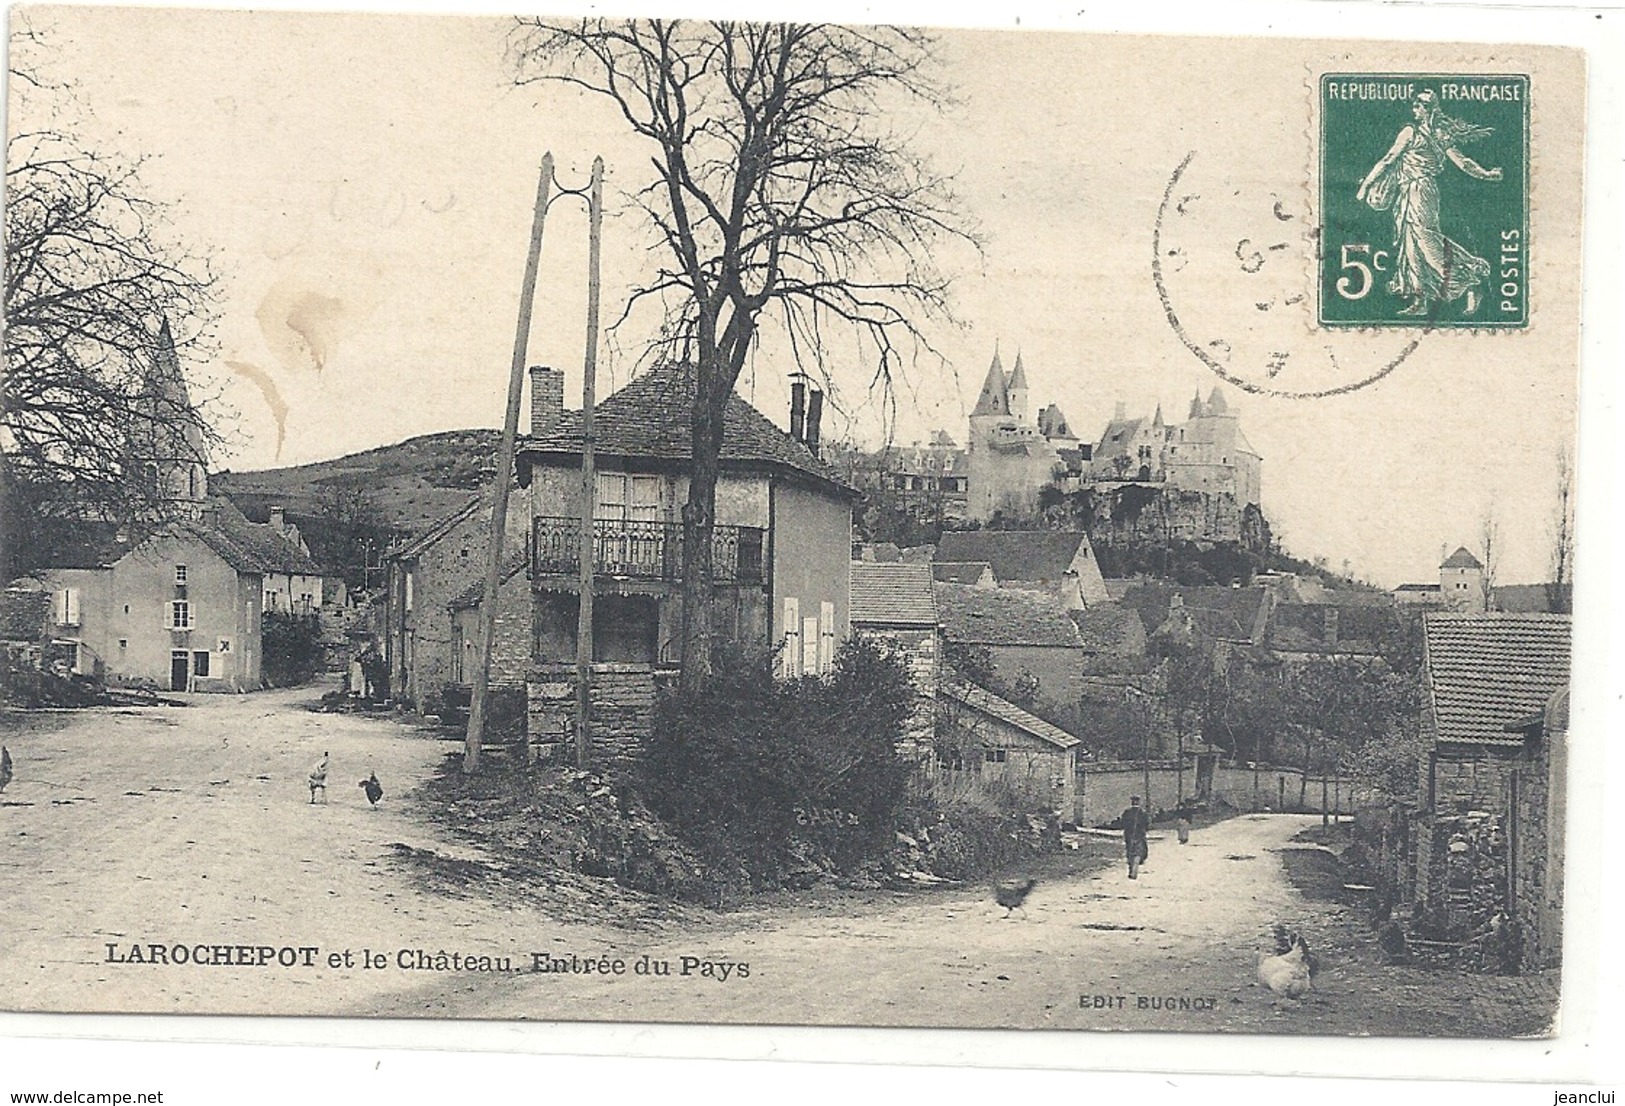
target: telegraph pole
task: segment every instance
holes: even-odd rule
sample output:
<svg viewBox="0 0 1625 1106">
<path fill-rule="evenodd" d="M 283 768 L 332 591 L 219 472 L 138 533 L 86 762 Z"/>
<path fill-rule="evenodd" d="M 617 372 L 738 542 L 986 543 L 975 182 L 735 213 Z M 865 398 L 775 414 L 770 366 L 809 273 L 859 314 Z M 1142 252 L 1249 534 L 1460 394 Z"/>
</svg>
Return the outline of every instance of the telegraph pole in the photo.
<svg viewBox="0 0 1625 1106">
<path fill-rule="evenodd" d="M 603 158 L 596 157 L 593 164 L 590 187 L 587 327 L 584 363 L 582 425 L 582 485 L 581 504 L 579 602 L 577 642 L 577 710 L 574 752 L 577 767 L 584 770 L 588 767 L 591 742 L 591 694 L 593 642 L 593 593 L 596 544 L 594 526 L 596 492 L 594 418 L 596 361 L 599 328 Z"/>
<path fill-rule="evenodd" d="M 474 670 L 470 710 L 462 771 L 467 776 L 478 770 L 488 709 L 489 672 L 501 571 L 509 494 L 514 472 L 517 433 L 536 280 L 550 190 L 553 179 L 553 158 L 550 152 L 543 155 L 528 252 L 523 277 L 504 423 L 494 484 L 483 598 L 478 610 L 477 633 L 478 660 Z"/>
</svg>

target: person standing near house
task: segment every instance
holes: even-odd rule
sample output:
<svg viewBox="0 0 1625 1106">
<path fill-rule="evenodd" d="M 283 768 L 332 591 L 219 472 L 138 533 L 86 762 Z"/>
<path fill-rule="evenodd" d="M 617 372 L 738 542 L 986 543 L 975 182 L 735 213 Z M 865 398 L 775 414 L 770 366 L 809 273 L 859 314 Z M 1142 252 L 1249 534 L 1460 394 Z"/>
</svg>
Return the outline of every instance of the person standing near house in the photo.
<svg viewBox="0 0 1625 1106">
<path fill-rule="evenodd" d="M 1130 806 L 1122 812 L 1120 823 L 1123 831 L 1129 878 L 1137 879 L 1138 869 L 1148 857 L 1148 839 L 1149 821 L 1146 811 L 1140 806 L 1141 798 L 1137 795 L 1130 798 Z"/>
</svg>

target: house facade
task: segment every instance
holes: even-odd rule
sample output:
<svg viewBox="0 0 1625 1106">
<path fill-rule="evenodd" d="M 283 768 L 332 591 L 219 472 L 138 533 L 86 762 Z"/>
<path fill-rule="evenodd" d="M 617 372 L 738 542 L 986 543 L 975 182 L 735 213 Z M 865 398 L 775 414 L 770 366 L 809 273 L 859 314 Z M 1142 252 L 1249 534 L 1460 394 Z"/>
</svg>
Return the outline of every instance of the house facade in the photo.
<svg viewBox="0 0 1625 1106">
<path fill-rule="evenodd" d="M 940 740 L 936 749 L 934 786 L 940 791 L 958 794 L 1004 790 L 1033 807 L 1054 812 L 1062 822 L 1076 819 L 1078 763 L 1083 752 L 1081 739 L 983 688 L 950 680 L 938 685 Z"/>
<path fill-rule="evenodd" d="M 940 675 L 940 639 L 932 566 L 924 562 L 877 562 L 860 560 L 851 563 L 851 624 L 853 632 L 880 640 L 897 650 L 907 664 L 916 699 L 899 753 L 914 760 L 922 757 L 931 749 L 937 691 Z"/>
<path fill-rule="evenodd" d="M 295 545 L 271 525 L 250 523 L 228 500 L 212 498 L 190 504 L 191 515 L 162 524 L 137 542 L 116 542 L 86 563 L 65 563 L 39 572 L 37 581 L 53 595 L 50 631 L 55 651 L 70 658 L 74 672 L 93 674 L 113 684 L 145 684 L 178 691 L 246 691 L 262 686 L 262 633 L 267 579 L 308 581 L 319 603 L 322 571 L 302 545 Z"/>
<path fill-rule="evenodd" d="M 793 410 L 801 437 L 786 434 L 734 393 L 725 414 L 712 548 L 714 588 L 712 624 L 718 640 L 750 653 L 776 652 L 776 668 L 785 678 L 828 673 L 850 627 L 851 490 L 816 456 L 817 416 Z M 688 498 L 693 375 L 686 366 L 665 365 L 645 373 L 594 407 L 595 471 L 592 514 L 593 596 L 593 659 L 628 687 L 624 699 L 651 702 L 655 671 L 675 666 L 681 655 L 683 506 Z M 582 544 L 581 412 L 562 409 L 562 375 L 539 367 L 532 370 L 532 434 L 519 446 L 519 480 L 528 490 L 530 528 L 528 540 L 533 626 L 532 660 L 538 667 L 532 738 L 549 745 L 572 724 L 559 713 L 570 697 L 556 693 L 576 657 Z M 630 711 L 615 735 L 625 744 L 647 729 L 647 711 Z M 595 708 L 594 734 L 607 730 Z"/>
<path fill-rule="evenodd" d="M 466 596 L 483 579 L 490 538 L 491 508 L 488 498 L 473 497 L 463 506 L 386 556 L 387 593 L 384 651 L 394 697 L 422 709 L 435 710 L 448 687 L 466 682 L 467 640 L 459 638 L 452 603 Z M 529 513 L 522 492 L 511 499 L 506 519 L 504 550 L 524 551 Z"/>
<path fill-rule="evenodd" d="M 1519 922 L 1527 965 L 1548 966 L 1560 947 L 1553 901 L 1560 902 L 1560 860 L 1554 873 L 1548 859 L 1554 847 L 1560 850 L 1564 749 L 1567 731 L 1566 690 L 1570 673 L 1570 618 L 1560 614 L 1465 614 L 1440 612 L 1424 616 L 1423 757 L 1408 888 L 1413 915 L 1424 931 L 1448 940 L 1464 940 L 1481 930 L 1499 912 Z M 1543 874 L 1531 876 L 1535 856 Z"/>
</svg>

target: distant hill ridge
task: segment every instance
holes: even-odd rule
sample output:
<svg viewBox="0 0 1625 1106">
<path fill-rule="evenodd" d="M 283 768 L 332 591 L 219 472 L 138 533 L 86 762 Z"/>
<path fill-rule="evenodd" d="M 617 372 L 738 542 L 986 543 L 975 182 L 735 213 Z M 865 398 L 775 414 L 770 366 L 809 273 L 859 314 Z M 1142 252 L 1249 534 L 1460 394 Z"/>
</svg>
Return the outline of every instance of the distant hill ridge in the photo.
<svg viewBox="0 0 1625 1106">
<path fill-rule="evenodd" d="M 466 503 L 470 496 L 490 484 L 501 432 L 493 429 L 464 429 L 428 434 L 337 458 L 296 466 L 239 472 L 225 470 L 210 476 L 210 489 L 232 500 L 249 518 L 264 522 L 271 508 L 280 506 L 304 529 L 331 515 L 335 502 L 364 494 L 379 523 L 402 535 L 415 534 Z"/>
</svg>

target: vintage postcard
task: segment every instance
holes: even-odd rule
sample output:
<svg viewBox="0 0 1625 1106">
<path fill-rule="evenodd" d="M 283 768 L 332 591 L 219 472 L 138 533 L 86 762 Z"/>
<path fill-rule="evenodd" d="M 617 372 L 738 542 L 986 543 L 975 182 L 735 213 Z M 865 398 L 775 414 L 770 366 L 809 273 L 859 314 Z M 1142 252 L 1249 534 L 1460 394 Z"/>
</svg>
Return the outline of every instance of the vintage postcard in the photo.
<svg viewBox="0 0 1625 1106">
<path fill-rule="evenodd" d="M 1518 1039 L 1562 1032 L 1566 841 L 1601 830 L 1568 819 L 1570 768 L 1603 738 L 1569 717 L 1575 582 L 1596 566 L 1574 549 L 1587 59 L 1561 47 L 876 27 L 27 6 L 11 12 L 8 110 L 0 998 L 5 1010 Z"/>
</svg>

